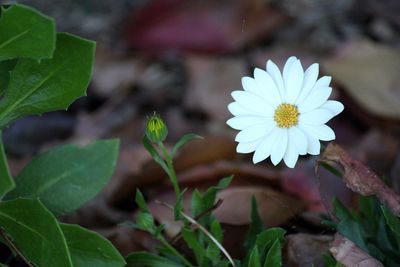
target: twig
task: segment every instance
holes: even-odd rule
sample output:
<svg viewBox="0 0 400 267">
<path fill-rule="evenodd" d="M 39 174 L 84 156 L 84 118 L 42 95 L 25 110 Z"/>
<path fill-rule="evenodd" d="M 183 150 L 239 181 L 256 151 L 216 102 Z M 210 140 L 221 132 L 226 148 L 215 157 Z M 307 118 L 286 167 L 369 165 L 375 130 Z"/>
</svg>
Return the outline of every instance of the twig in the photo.
<svg viewBox="0 0 400 267">
<path fill-rule="evenodd" d="M 17 248 L 9 238 L 6 233 L 2 230 L 0 230 L 1 235 L 4 239 L 8 245 L 29 267 L 34 267 L 30 262 Z"/>
<path fill-rule="evenodd" d="M 221 205 L 223 201 L 222 199 L 218 199 L 216 203 L 213 206 L 206 210 L 201 213 L 194 218 L 196 221 L 198 220 L 209 213 L 216 209 Z M 172 238 L 171 243 L 174 244 L 182 237 L 181 233 L 178 233 Z"/>
<path fill-rule="evenodd" d="M 214 243 L 222 252 L 229 261 L 233 267 L 237 267 L 236 266 L 233 260 L 229 254 L 225 249 L 214 237 L 210 232 L 192 218 L 183 212 L 181 212 L 181 215 L 191 223 L 197 226 L 199 230 L 200 230 L 214 242 Z M 172 210 L 174 210 L 174 208 L 170 205 L 167 203 L 158 201 L 156 202 L 171 209 Z"/>
</svg>

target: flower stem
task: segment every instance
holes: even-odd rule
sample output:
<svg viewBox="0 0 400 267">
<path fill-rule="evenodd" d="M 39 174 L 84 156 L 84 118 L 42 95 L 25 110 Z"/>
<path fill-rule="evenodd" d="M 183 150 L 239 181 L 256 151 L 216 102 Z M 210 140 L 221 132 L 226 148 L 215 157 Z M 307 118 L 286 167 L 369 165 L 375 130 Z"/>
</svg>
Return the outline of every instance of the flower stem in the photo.
<svg viewBox="0 0 400 267">
<path fill-rule="evenodd" d="M 158 142 L 158 144 L 163 154 L 169 170 L 168 174 L 174 189 L 177 200 L 179 198 L 181 193 L 178 183 L 176 174 L 174 168 L 171 156 L 170 155 L 162 142 Z"/>
<path fill-rule="evenodd" d="M 183 256 L 171 245 L 168 242 L 164 237 L 160 236 L 158 239 L 164 246 L 182 261 L 185 265 L 191 267 L 195 267 Z"/>
</svg>

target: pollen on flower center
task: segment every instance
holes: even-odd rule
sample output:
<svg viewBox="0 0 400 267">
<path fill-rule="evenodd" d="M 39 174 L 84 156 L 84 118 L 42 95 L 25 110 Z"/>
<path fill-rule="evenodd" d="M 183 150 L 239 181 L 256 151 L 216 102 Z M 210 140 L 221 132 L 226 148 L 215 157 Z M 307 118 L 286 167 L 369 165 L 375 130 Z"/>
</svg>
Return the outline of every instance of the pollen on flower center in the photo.
<svg viewBox="0 0 400 267">
<path fill-rule="evenodd" d="M 289 128 L 298 124 L 298 118 L 299 114 L 298 110 L 296 106 L 291 104 L 283 103 L 278 106 L 275 111 L 274 118 L 279 128 Z"/>
</svg>

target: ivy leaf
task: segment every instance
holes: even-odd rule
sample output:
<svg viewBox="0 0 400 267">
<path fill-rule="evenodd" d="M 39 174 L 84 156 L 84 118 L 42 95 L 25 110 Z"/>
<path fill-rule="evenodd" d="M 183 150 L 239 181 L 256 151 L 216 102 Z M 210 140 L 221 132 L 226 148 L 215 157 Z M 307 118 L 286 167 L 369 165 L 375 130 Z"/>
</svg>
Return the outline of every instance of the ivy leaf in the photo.
<svg viewBox="0 0 400 267">
<path fill-rule="evenodd" d="M 59 215 L 75 210 L 94 197 L 106 184 L 110 178 L 114 170 L 118 155 L 119 140 L 109 140 L 105 141 L 98 141 L 84 147 L 73 145 L 58 146 L 35 158 L 25 167 L 15 179 L 16 184 L 16 188 L 5 196 L 8 200 L 19 197 L 30 198 L 39 198 L 45 206 L 49 208 L 54 214 Z"/>
<path fill-rule="evenodd" d="M 22 58 L 30 58 L 38 60 L 52 57 L 55 47 L 56 32 L 55 29 L 55 23 L 53 19 L 42 14 L 36 10 L 27 6 L 16 4 L 6 9 L 3 6 L 1 10 L 0 27 L 0 60 L 10 59 L 19 57 Z"/>
<path fill-rule="evenodd" d="M 8 86 L 3 98 L 0 103 L 0 128 L 4 128 L 12 121 L 24 115 L 35 114 L 61 109 L 65 109 L 76 99 L 81 96 L 85 95 L 92 71 L 95 45 L 94 43 L 69 34 L 61 33 L 57 35 L 57 47 L 52 59 L 44 59 L 39 62 L 31 59 L 19 59 L 14 69 L 11 74 Z"/>
<path fill-rule="evenodd" d="M 11 177 L 4 148 L 1 136 L 1 131 L 0 133 L 0 199 L 9 191 L 13 189 L 15 185 L 13 178 Z"/>
<path fill-rule="evenodd" d="M 167 258 L 161 256 L 146 252 L 136 252 L 129 254 L 126 258 L 127 263 L 127 267 L 183 267 L 183 265 L 174 262 Z"/>
<path fill-rule="evenodd" d="M 55 217 L 39 200 L 27 199 L 16 199 L 16 200 L 0 202 L 0 225 L 10 237 L 11 240 L 27 259 L 32 262 L 37 266 L 73 267 L 66 241 L 59 225 Z"/>
<path fill-rule="evenodd" d="M 124 259 L 112 244 L 112 243 L 95 232 L 86 229 L 77 225 L 65 224 L 60 224 L 68 245 L 69 250 L 71 254 L 73 265 L 75 267 L 85 267 L 89 266 L 104 267 L 123 267 L 126 263 Z"/>
</svg>

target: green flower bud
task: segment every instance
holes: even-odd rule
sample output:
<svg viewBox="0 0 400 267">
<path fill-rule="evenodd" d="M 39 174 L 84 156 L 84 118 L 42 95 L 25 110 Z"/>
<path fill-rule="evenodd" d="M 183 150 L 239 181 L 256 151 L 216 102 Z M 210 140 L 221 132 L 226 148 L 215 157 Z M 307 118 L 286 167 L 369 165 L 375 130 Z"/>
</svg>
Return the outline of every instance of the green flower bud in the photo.
<svg viewBox="0 0 400 267">
<path fill-rule="evenodd" d="M 167 126 L 166 125 L 159 115 L 155 114 L 151 116 L 147 122 L 146 127 L 146 135 L 148 139 L 152 142 L 156 143 L 157 142 L 161 142 L 165 140 L 167 136 L 168 132 Z"/>
</svg>

